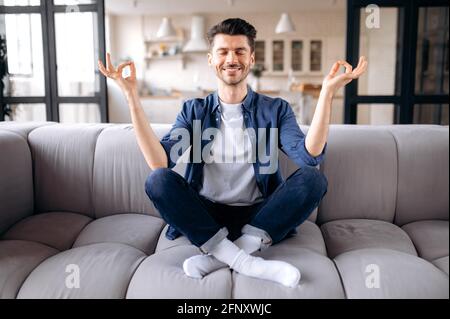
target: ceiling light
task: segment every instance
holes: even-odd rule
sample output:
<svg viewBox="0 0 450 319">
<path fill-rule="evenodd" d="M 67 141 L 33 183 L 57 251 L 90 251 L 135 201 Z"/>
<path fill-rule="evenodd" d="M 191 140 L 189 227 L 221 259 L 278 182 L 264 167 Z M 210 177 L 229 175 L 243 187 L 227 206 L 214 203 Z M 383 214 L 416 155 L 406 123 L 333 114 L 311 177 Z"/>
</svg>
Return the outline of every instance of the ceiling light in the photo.
<svg viewBox="0 0 450 319">
<path fill-rule="evenodd" d="M 183 49 L 184 52 L 205 52 L 209 50 L 209 46 L 204 36 L 205 32 L 205 21 L 204 17 L 200 16 L 192 16 L 191 33 L 191 38 Z"/>
<path fill-rule="evenodd" d="M 275 31 L 277 34 L 284 33 L 293 32 L 296 30 L 295 26 L 292 21 L 288 13 L 282 13 L 281 17 L 276 27 Z"/>
<path fill-rule="evenodd" d="M 159 38 L 165 38 L 172 37 L 176 36 L 176 32 L 171 22 L 170 18 L 166 17 L 164 17 L 160 26 L 157 32 L 156 37 Z"/>
</svg>

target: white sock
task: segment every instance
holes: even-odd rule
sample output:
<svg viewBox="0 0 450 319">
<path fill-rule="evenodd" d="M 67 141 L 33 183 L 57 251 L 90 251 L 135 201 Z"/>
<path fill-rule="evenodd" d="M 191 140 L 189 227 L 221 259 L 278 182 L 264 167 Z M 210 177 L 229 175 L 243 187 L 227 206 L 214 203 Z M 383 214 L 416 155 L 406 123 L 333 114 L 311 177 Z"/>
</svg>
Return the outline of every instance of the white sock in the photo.
<svg viewBox="0 0 450 319">
<path fill-rule="evenodd" d="M 217 258 L 220 261 L 229 265 L 232 265 L 234 262 L 236 257 L 241 250 L 241 249 L 228 239 L 226 238 L 225 238 L 217 244 L 210 252 L 210 254 Z"/>
<path fill-rule="evenodd" d="M 248 276 L 277 282 L 289 287 L 295 287 L 298 283 L 300 279 L 300 272 L 294 267 L 286 262 L 278 261 L 267 261 L 262 258 L 252 256 L 248 254 L 226 238 L 217 244 L 211 252 L 212 255 L 224 263 L 228 264 L 231 268 L 240 273 Z"/>
<path fill-rule="evenodd" d="M 206 275 L 212 272 L 217 270 L 228 266 L 228 265 L 220 261 L 211 254 L 205 255 L 199 255 L 193 256 L 185 260 L 183 264 L 183 268 L 186 275 L 193 278 L 202 278 Z M 244 234 L 233 242 L 233 243 L 248 254 L 250 254 L 260 249 L 262 240 L 261 238 L 253 235 Z"/>
<path fill-rule="evenodd" d="M 257 236 L 246 234 L 244 234 L 234 241 L 235 246 L 236 245 L 243 250 L 248 254 L 251 254 L 256 251 L 260 249 L 261 247 L 262 238 L 261 238 Z"/>
<path fill-rule="evenodd" d="M 234 262 L 230 265 L 232 269 L 244 275 L 248 276 L 277 282 L 288 287 L 294 287 L 298 285 L 301 276 L 299 270 L 295 267 L 283 261 L 265 260 L 260 257 L 255 257 L 248 254 L 247 255 L 242 249 L 235 258 Z"/>
</svg>

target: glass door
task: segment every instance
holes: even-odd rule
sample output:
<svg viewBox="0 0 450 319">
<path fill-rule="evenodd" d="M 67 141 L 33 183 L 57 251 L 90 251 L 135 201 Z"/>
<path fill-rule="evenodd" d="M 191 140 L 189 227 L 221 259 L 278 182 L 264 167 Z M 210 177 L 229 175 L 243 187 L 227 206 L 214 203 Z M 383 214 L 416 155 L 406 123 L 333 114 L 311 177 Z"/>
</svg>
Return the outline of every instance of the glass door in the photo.
<svg viewBox="0 0 450 319">
<path fill-rule="evenodd" d="M 437 124 L 448 125 L 448 2 L 437 0 L 426 0 L 418 1 L 402 0 L 389 2 L 381 1 L 347 0 L 347 60 L 354 66 L 360 55 L 365 55 L 369 62 L 367 73 L 357 81 L 351 82 L 345 89 L 345 111 L 344 116 L 346 124 Z"/>
</svg>

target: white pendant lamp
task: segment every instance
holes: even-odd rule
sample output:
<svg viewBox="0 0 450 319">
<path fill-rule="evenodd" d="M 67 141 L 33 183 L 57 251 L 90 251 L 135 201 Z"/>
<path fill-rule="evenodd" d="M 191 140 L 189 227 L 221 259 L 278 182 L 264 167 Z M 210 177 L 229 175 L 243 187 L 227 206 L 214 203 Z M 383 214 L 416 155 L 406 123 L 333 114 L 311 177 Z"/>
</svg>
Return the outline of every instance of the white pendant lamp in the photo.
<svg viewBox="0 0 450 319">
<path fill-rule="evenodd" d="M 203 16 L 193 16 L 191 26 L 191 35 L 190 39 L 183 49 L 184 52 L 205 52 L 209 50 L 209 46 L 204 36 L 205 34 L 205 20 Z"/>
<path fill-rule="evenodd" d="M 166 17 L 164 17 L 160 26 L 157 32 L 156 37 L 159 38 L 167 38 L 176 36 L 176 32 L 171 22 L 170 18 Z"/>
<path fill-rule="evenodd" d="M 284 33 L 294 32 L 296 30 L 294 25 L 288 13 L 282 13 L 281 17 L 276 27 L 275 31 L 277 34 Z"/>
</svg>

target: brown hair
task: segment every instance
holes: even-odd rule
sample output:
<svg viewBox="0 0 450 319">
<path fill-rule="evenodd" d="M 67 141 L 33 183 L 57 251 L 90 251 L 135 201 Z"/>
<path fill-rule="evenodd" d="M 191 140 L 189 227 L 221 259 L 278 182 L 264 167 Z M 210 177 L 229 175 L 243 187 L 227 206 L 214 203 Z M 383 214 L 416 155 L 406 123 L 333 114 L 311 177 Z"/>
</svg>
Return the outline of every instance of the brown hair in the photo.
<svg viewBox="0 0 450 319">
<path fill-rule="evenodd" d="M 237 35 L 244 35 L 248 38 L 248 43 L 251 49 L 251 52 L 254 52 L 255 46 L 255 40 L 257 31 L 251 24 L 244 20 L 239 18 L 229 18 L 212 27 L 207 33 L 207 38 L 209 42 L 211 49 L 213 46 L 214 38 L 216 34 Z"/>
</svg>

